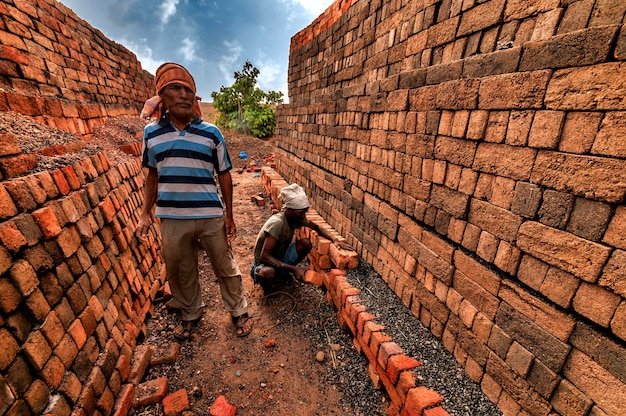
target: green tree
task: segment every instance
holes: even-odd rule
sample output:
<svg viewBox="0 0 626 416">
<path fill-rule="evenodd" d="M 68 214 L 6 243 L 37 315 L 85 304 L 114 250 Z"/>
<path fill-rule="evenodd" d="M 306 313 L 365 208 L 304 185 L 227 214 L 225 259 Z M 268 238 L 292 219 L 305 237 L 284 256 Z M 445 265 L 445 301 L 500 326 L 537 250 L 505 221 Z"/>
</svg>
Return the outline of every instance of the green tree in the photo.
<svg viewBox="0 0 626 416">
<path fill-rule="evenodd" d="M 260 71 L 247 60 L 240 71 L 234 71 L 234 83 L 229 87 L 221 86 L 220 91 L 211 93 L 214 108 L 220 113 L 216 122 L 219 126 L 251 133 L 257 137 L 264 138 L 272 136 L 275 131 L 276 125 L 275 106 L 283 102 L 283 93 L 278 91 L 271 91 L 265 92 L 256 86 Z"/>
</svg>

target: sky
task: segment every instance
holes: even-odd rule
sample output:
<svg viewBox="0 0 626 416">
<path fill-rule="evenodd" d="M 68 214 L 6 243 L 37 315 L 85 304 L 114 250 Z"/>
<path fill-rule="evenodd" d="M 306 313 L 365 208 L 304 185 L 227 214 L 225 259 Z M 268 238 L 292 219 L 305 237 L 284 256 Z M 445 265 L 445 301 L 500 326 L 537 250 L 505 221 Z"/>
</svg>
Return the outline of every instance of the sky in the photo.
<svg viewBox="0 0 626 416">
<path fill-rule="evenodd" d="M 257 86 L 264 90 L 282 91 L 287 102 L 287 80 L 289 49 L 291 37 L 314 21 L 335 0 L 59 0 L 65 5 L 110 39 L 124 46 L 135 54 L 145 70 L 153 74 L 161 63 L 171 61 L 184 65 L 193 75 L 198 89 L 197 94 L 206 102 L 212 101 L 211 93 L 232 85 L 235 71 L 241 71 L 245 62 L 250 61 L 260 72 Z"/>
</svg>

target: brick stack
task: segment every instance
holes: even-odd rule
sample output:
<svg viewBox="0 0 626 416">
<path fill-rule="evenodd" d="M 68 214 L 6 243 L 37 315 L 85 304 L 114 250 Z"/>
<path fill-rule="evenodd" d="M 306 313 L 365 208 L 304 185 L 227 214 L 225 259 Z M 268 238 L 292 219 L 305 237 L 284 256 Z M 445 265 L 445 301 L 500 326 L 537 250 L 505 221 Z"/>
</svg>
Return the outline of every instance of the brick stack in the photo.
<svg viewBox="0 0 626 416">
<path fill-rule="evenodd" d="M 310 229 L 306 228 L 295 231 L 298 238 L 308 237 L 314 246 L 308 256 L 310 268 L 305 274 L 304 282 L 326 288 L 326 296 L 330 305 L 337 309 L 337 315 L 340 326 L 352 333 L 354 344 L 358 352 L 364 355 L 369 361 L 368 371 L 373 382 L 379 388 L 384 388 L 391 400 L 388 410 L 391 415 L 414 416 L 444 416 L 449 414 L 440 406 L 444 398 L 431 389 L 416 386 L 412 370 L 419 366 L 420 362 L 404 354 L 402 349 L 384 331 L 385 327 L 375 321 L 377 317 L 369 313 L 359 297 L 359 289 L 352 287 L 345 277 L 345 270 L 358 267 L 358 257 L 355 252 L 342 250 Z M 281 201 L 278 197 L 281 188 L 289 184 L 271 168 L 264 167 L 261 179 L 265 191 L 268 195 L 272 204 L 280 209 Z M 341 238 L 314 210 L 310 210 L 307 217 L 321 227 L 327 228 L 331 235 Z"/>
<path fill-rule="evenodd" d="M 154 227 L 145 242 L 137 241 L 133 234 L 142 202 L 144 176 L 138 159 L 133 162 L 112 166 L 105 155 L 89 157 L 64 168 L 3 182 L 0 186 L 0 358 L 0 415 L 42 414 L 61 415 L 109 414 L 124 415 L 127 401 L 133 397 L 134 387 L 141 377 L 145 354 L 135 351 L 137 338 L 145 329 L 145 320 L 151 313 L 152 301 L 163 282 L 161 254 L 157 244 L 157 231 Z"/>
<path fill-rule="evenodd" d="M 107 38 L 99 31 L 80 18 L 70 9 L 55 0 L 0 0 L 0 11 L 2 21 L 0 29 L 0 111 L 11 111 L 31 116 L 39 122 L 88 138 L 96 125 L 100 124 L 108 117 L 127 115 L 138 116 L 145 100 L 152 95 L 154 87 L 153 76 L 144 70 L 134 54 L 119 44 Z"/>
<path fill-rule="evenodd" d="M 355 1 L 344 9 L 340 0 L 313 24 L 293 37 L 289 73 L 289 104 L 278 107 L 279 146 L 275 167 L 281 176 L 306 188 L 314 209 L 370 263 L 413 313 L 433 332 L 505 415 L 587 414 L 620 416 L 626 408 L 626 335 L 626 145 L 626 100 L 626 3 L 607 0 L 549 1 L 495 0 Z"/>
</svg>

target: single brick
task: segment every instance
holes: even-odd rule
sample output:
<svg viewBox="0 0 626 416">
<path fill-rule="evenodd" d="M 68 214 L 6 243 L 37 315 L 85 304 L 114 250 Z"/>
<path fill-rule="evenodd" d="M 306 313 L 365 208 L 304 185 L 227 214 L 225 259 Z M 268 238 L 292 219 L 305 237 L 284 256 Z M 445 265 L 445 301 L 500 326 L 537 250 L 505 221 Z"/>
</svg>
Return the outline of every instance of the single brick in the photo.
<svg viewBox="0 0 626 416">
<path fill-rule="evenodd" d="M 132 406 L 134 395 L 135 386 L 132 384 L 124 384 L 122 387 L 115 404 L 112 415 L 115 416 L 126 416 Z"/>
<path fill-rule="evenodd" d="M 135 394 L 133 402 L 133 406 L 136 407 L 159 403 L 167 395 L 169 384 L 167 377 L 159 377 L 159 378 L 142 383 L 137 386 L 135 390 Z"/>
<path fill-rule="evenodd" d="M 14 253 L 18 251 L 28 243 L 24 235 L 22 234 L 13 220 L 9 220 L 2 223 L 0 223 L 0 242 L 5 248 Z"/>
<path fill-rule="evenodd" d="M 41 331 L 33 331 L 29 336 L 23 347 L 24 352 L 29 361 L 37 371 L 41 371 L 52 354 L 52 350 Z"/>
<path fill-rule="evenodd" d="M 406 370 L 411 370 L 416 368 L 422 364 L 419 361 L 413 358 L 409 357 L 402 353 L 400 353 L 390 357 L 386 365 L 385 372 L 392 384 L 396 385 L 398 382 L 401 376 L 405 372 L 410 373 Z"/>
<path fill-rule="evenodd" d="M 29 296 L 35 289 L 39 283 L 36 272 L 28 262 L 19 258 L 18 260 L 14 262 L 9 272 L 10 277 L 17 288 L 23 296 Z"/>
<path fill-rule="evenodd" d="M 175 393 L 170 394 L 163 399 L 163 410 L 165 416 L 176 416 L 180 414 L 184 411 L 190 409 L 190 405 L 186 389 L 178 389 Z"/>
<path fill-rule="evenodd" d="M 435 406 L 443 402 L 443 398 L 435 391 L 424 386 L 420 386 L 409 390 L 404 408 L 407 413 L 407 416 L 418 416 L 422 415 L 423 411 L 427 409 Z"/>
</svg>

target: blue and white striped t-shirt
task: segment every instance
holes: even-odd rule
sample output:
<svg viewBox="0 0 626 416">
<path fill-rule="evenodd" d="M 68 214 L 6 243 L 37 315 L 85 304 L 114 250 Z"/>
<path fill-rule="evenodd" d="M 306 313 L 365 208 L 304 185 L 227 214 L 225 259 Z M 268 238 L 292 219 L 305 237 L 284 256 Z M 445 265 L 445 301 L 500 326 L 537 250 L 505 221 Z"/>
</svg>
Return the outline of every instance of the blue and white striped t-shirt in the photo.
<svg viewBox="0 0 626 416">
<path fill-rule="evenodd" d="M 229 171 L 232 167 L 222 133 L 215 125 L 201 121 L 198 117 L 181 131 L 177 130 L 166 117 L 145 127 L 142 155 L 142 165 L 158 169 L 158 194 L 155 215 L 160 218 L 185 219 L 219 217 L 223 215 L 223 208 L 214 175 Z"/>
</svg>

